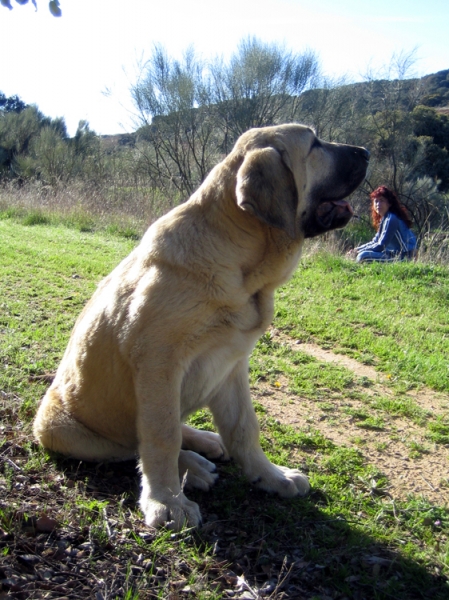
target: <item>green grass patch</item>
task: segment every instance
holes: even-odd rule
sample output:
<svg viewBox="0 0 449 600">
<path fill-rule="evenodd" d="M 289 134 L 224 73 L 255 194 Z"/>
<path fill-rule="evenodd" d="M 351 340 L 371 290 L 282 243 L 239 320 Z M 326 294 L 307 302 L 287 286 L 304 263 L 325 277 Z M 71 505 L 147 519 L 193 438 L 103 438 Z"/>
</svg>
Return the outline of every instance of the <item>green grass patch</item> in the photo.
<svg viewBox="0 0 449 600">
<path fill-rule="evenodd" d="M 360 265 L 340 257 L 323 253 L 303 260 L 293 278 L 277 294 L 275 326 L 286 330 L 299 340 L 314 340 L 324 346 L 337 347 L 339 351 L 369 364 L 373 364 L 390 378 L 391 382 L 405 389 L 422 384 L 439 391 L 449 391 L 449 372 L 446 359 L 449 354 L 449 271 L 447 267 L 410 262 L 387 264 L 376 263 Z"/>
<path fill-rule="evenodd" d="M 439 417 L 436 421 L 428 423 L 428 436 L 433 442 L 448 445 L 449 443 L 449 422 L 447 419 Z"/>
<path fill-rule="evenodd" d="M 274 600 L 299 597 L 309 598 L 446 599 L 449 593 L 449 514 L 447 508 L 412 496 L 402 501 L 391 499 L 382 465 L 368 464 L 363 455 L 363 429 L 379 431 L 397 417 L 423 426 L 431 443 L 449 444 L 449 421 L 429 414 L 404 395 L 403 390 L 423 384 L 447 392 L 449 271 L 419 264 L 358 266 L 343 259 L 321 255 L 303 260 L 294 278 L 277 293 L 275 325 L 301 340 L 313 340 L 369 362 L 390 376 L 396 394 L 391 398 L 368 394 L 363 382 L 347 369 L 324 363 L 263 336 L 251 358 L 250 384 L 284 388 L 288 394 L 309 399 L 327 416 L 350 415 L 361 429 L 356 448 L 336 444 L 310 424 L 300 428 L 278 423 L 261 404 L 255 406 L 260 423 L 262 444 L 267 454 L 278 464 L 306 470 L 313 488 L 308 498 L 278 499 L 255 490 L 233 463 L 218 465 L 220 480 L 211 492 L 188 492 L 190 498 L 200 503 L 206 526 L 197 532 L 148 531 L 138 508 L 139 478 L 136 462 L 93 465 L 51 456 L 33 443 L 29 432 L 36 405 L 47 385 L 41 377 L 56 370 L 74 323 L 99 281 L 135 246 L 134 235 L 114 229 L 99 231 L 35 222 L 25 225 L 17 216 L 0 219 L 0 409 L 2 424 L 0 443 L 0 568 L 26 574 L 14 584 L 20 587 L 44 580 L 47 593 L 59 593 L 54 587 L 70 579 L 74 597 L 153 598 L 192 598 L 214 600 L 241 596 L 244 591 Z M 44 513 L 56 519 L 59 526 L 50 534 L 36 531 L 37 518 Z M 212 430 L 213 426 L 208 410 L 191 415 L 190 424 Z M 410 457 L 418 458 L 426 453 L 426 445 L 409 442 Z M 29 579 L 33 559 L 38 561 L 36 580 Z M 379 443 L 378 451 L 388 452 L 388 447 Z M 50 574 L 44 579 L 44 566 Z"/>
<path fill-rule="evenodd" d="M 265 334 L 258 342 L 250 360 L 250 371 L 251 383 L 254 384 L 258 381 L 267 381 L 275 386 L 280 375 L 288 379 L 290 392 L 309 398 L 319 398 L 324 395 L 328 396 L 329 391 L 342 393 L 348 390 L 354 382 L 354 375 L 345 368 L 320 362 L 309 355 L 298 351 L 294 351 L 287 347 L 272 341 L 269 334 Z"/>
</svg>

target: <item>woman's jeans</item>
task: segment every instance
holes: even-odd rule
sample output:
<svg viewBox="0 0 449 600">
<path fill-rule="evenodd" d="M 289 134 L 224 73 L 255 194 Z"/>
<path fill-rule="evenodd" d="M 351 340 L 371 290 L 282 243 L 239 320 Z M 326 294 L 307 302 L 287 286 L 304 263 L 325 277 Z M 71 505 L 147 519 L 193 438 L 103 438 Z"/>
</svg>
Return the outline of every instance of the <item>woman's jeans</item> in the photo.
<svg viewBox="0 0 449 600">
<path fill-rule="evenodd" d="M 400 261 L 410 259 L 414 257 L 414 251 L 406 252 L 398 252 L 384 251 L 380 252 L 368 251 L 362 251 L 357 255 L 356 262 L 387 262 Z"/>
</svg>

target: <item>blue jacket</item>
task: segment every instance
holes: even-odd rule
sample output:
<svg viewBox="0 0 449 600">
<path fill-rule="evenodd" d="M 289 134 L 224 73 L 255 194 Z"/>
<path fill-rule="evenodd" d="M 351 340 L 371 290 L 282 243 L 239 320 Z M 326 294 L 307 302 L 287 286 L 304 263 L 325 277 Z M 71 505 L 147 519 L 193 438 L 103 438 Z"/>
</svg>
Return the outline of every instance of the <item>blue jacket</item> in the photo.
<svg viewBox="0 0 449 600">
<path fill-rule="evenodd" d="M 376 252 L 407 253 L 416 250 L 417 242 L 415 235 L 408 227 L 404 221 L 391 212 L 387 212 L 380 222 L 379 229 L 375 236 L 371 241 L 356 248 L 357 252 L 368 251 Z"/>
</svg>

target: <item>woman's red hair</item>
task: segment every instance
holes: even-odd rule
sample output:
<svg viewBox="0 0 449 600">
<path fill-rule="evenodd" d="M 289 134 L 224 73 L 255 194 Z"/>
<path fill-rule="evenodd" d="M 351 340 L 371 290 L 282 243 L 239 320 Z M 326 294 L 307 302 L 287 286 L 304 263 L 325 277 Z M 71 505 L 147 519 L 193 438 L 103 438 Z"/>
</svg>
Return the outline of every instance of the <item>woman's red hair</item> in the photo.
<svg viewBox="0 0 449 600">
<path fill-rule="evenodd" d="M 399 218 L 404 221 L 409 228 L 412 226 L 412 222 L 405 206 L 400 203 L 396 194 L 396 193 L 385 186 L 379 186 L 370 194 L 371 204 L 371 216 L 372 222 L 376 230 L 378 230 L 382 217 L 374 210 L 374 200 L 379 197 L 384 197 L 390 205 L 389 211 L 396 215 Z"/>
</svg>

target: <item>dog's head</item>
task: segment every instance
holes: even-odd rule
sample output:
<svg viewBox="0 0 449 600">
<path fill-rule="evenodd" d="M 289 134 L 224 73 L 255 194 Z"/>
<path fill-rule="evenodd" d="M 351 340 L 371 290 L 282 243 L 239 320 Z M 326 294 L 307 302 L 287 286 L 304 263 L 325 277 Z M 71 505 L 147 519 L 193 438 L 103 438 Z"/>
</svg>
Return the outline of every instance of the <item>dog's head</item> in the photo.
<svg viewBox="0 0 449 600">
<path fill-rule="evenodd" d="M 233 151 L 244 157 L 237 174 L 236 195 L 240 208 L 251 213 L 269 226 L 284 230 L 292 239 L 309 238 L 346 225 L 352 217 L 352 207 L 343 199 L 354 191 L 364 179 L 369 161 L 369 152 L 364 148 L 321 141 L 310 128 L 301 125 L 291 124 L 250 130 L 240 137 Z"/>
</svg>

